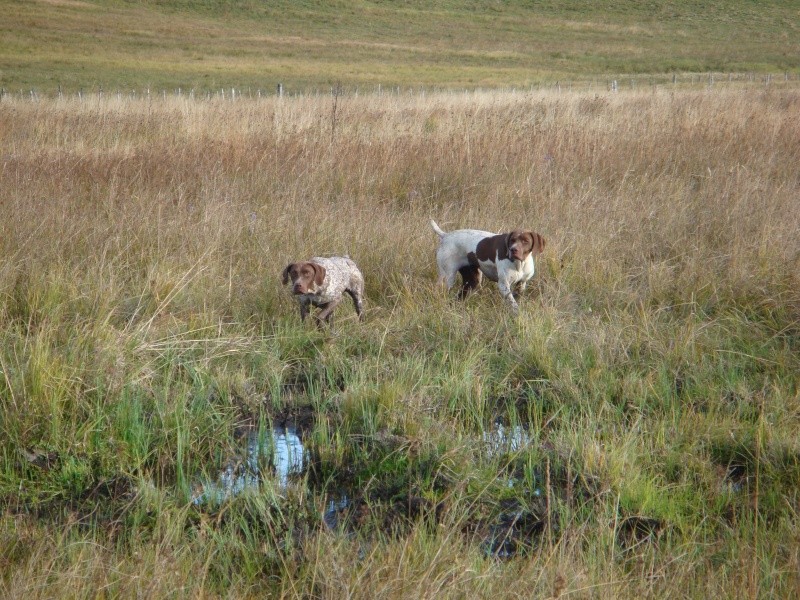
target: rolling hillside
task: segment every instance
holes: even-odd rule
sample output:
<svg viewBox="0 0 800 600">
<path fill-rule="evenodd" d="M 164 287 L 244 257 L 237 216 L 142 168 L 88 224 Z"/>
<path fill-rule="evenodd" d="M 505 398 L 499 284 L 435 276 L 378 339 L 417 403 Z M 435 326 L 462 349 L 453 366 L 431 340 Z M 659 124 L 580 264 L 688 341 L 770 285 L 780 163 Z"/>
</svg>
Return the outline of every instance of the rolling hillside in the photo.
<svg viewBox="0 0 800 600">
<path fill-rule="evenodd" d="M 718 71 L 796 72 L 800 66 L 800 10 L 795 2 L 724 1 L 647 3 L 613 0 L 590 3 L 571 2 L 493 1 L 456 2 L 322 1 L 225 2 L 205 0 L 128 2 L 109 0 L 34 0 L 22 2 L 0 1 L 0 86 L 9 91 L 32 90 L 51 94 L 54 90 L 141 89 L 246 87 L 272 89 L 280 81 L 290 90 L 323 88 L 331 84 L 466 87 L 523 86 L 540 82 L 604 75 Z"/>
</svg>

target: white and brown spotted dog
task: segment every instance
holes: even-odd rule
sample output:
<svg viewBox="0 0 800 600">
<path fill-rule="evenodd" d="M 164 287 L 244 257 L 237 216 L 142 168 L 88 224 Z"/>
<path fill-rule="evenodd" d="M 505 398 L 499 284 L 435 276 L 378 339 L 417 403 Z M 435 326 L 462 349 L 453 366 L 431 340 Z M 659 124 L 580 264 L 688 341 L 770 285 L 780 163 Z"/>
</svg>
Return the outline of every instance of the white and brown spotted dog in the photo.
<svg viewBox="0 0 800 600">
<path fill-rule="evenodd" d="M 309 306 L 312 305 L 321 309 L 316 318 L 319 325 L 325 322 L 330 323 L 334 308 L 342 301 L 344 292 L 348 294 L 353 300 L 359 319 L 363 320 L 364 277 L 353 260 L 348 257 L 315 257 L 308 260 L 289 264 L 284 270 L 282 276 L 282 284 L 292 283 L 292 292 L 299 300 L 301 320 L 305 320 L 309 312 Z"/>
<path fill-rule="evenodd" d="M 459 295 L 463 298 L 481 284 L 482 275 L 498 283 L 499 290 L 514 312 L 518 312 L 518 306 L 512 289 L 517 286 L 520 292 L 524 291 L 528 282 L 534 275 L 534 256 L 542 252 L 545 246 L 545 239 L 537 233 L 530 231 L 526 232 L 515 230 L 505 234 L 498 234 L 480 230 L 466 229 L 444 232 L 432 218 L 430 224 L 440 238 L 440 244 L 436 253 L 440 282 L 446 285 L 448 291 L 455 284 L 457 272 L 462 275 L 462 288 Z"/>
</svg>

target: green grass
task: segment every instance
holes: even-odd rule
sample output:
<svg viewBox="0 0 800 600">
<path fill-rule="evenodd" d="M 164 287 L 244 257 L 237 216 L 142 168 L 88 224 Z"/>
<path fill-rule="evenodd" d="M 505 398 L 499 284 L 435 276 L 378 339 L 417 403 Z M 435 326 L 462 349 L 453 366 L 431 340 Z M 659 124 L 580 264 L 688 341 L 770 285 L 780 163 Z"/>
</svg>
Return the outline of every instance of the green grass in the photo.
<svg viewBox="0 0 800 600">
<path fill-rule="evenodd" d="M 587 3 L 543 2 L 250 2 L 162 2 L 60 1 L 14 2 L 0 2 L 0 86 L 8 91 L 139 90 L 149 89 L 217 91 L 221 88 L 273 92 L 280 81 L 289 91 L 326 89 L 335 83 L 372 89 L 376 86 L 476 87 L 525 86 L 546 82 L 627 75 L 681 72 L 798 72 L 800 19 L 792 2 L 672 2 L 653 5 L 624 1 Z"/>
<path fill-rule="evenodd" d="M 499 92 L 339 96 L 333 128 L 333 98 L 309 96 L 231 100 L 178 97 L 5 98 L 0 104 L 0 500 L 0 597 L 88 596 L 487 597 L 590 596 L 792 597 L 797 594 L 800 385 L 799 215 L 796 206 L 800 94 L 790 85 L 612 93 Z M 492 283 L 462 303 L 437 290 L 430 216 L 444 227 L 533 228 L 548 240 L 517 319 L 509 314 Z M 242 458 L 242 432 L 296 421 L 308 453 L 307 469 L 283 489 L 274 478 L 217 506 L 194 506 L 196 486 Z M 303 325 L 279 274 L 290 260 L 349 252 L 367 278 L 366 322 L 359 324 L 348 301 L 338 308 L 332 332 Z M 484 436 L 500 426 L 526 430 L 525 446 L 492 450 Z M 346 494 L 350 500 L 334 531 L 323 525 L 328 504 Z"/>
</svg>

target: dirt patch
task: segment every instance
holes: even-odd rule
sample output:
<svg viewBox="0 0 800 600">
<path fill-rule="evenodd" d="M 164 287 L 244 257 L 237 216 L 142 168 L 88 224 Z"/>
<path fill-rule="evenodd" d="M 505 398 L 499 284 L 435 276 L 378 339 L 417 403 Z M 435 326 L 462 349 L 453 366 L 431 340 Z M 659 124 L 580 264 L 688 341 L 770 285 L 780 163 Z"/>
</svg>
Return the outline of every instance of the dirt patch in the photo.
<svg viewBox="0 0 800 600">
<path fill-rule="evenodd" d="M 318 417 L 317 413 L 314 407 L 309 404 L 301 405 L 287 406 L 272 415 L 272 418 L 274 426 L 283 428 L 290 427 L 294 428 L 300 437 L 303 438 L 305 434 L 313 429 Z"/>
<path fill-rule="evenodd" d="M 629 516 L 621 520 L 617 525 L 617 541 L 620 546 L 625 549 L 631 549 L 641 544 L 657 541 L 665 530 L 665 524 L 662 520 L 654 518 L 641 516 Z"/>
</svg>

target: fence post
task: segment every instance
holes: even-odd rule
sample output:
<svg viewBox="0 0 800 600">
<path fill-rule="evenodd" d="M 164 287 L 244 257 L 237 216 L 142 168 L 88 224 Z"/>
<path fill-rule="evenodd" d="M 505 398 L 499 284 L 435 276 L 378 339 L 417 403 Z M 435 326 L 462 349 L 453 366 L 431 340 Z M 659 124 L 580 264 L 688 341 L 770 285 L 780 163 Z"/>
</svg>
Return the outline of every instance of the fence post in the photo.
<svg viewBox="0 0 800 600">
<path fill-rule="evenodd" d="M 283 85 L 282 83 L 278 83 L 277 88 L 277 93 L 278 97 L 283 97 Z"/>
</svg>

